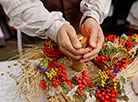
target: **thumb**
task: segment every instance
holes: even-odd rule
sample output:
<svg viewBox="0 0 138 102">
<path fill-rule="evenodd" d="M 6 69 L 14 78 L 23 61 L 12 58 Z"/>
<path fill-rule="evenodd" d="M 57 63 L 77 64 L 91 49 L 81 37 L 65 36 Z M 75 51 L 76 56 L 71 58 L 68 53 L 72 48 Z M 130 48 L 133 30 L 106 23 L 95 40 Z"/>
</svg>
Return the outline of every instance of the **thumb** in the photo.
<svg viewBox="0 0 138 102">
<path fill-rule="evenodd" d="M 81 48 L 82 46 L 80 42 L 74 29 L 72 31 L 68 32 L 69 37 L 73 46 L 77 49 Z"/>
<path fill-rule="evenodd" d="M 96 47 L 97 37 L 97 31 L 98 30 L 95 29 L 91 30 L 91 35 L 89 41 L 90 46 L 94 48 Z"/>
</svg>

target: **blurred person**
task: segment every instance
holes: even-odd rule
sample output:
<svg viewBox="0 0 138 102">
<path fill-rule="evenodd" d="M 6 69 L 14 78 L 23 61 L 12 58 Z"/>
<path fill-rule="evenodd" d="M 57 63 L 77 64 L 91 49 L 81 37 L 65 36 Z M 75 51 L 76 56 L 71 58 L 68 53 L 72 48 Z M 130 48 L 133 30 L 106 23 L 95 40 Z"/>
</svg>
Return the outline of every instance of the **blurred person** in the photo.
<svg viewBox="0 0 138 102">
<path fill-rule="evenodd" d="M 80 62 L 83 62 L 88 61 L 96 57 L 100 50 L 104 41 L 104 36 L 101 28 L 100 25 L 101 24 L 108 13 L 111 1 L 112 0 L 58 0 L 7 0 L 0 0 L 0 3 L 3 7 L 10 20 L 16 29 L 18 29 L 23 32 L 31 36 L 37 36 L 43 39 L 45 39 L 49 38 L 57 42 L 62 52 L 69 57 L 76 60 L 80 60 Z M 89 35 L 89 47 L 85 48 L 81 48 L 81 45 L 76 35 L 77 32 L 78 34 L 81 30 L 81 33 L 85 35 Z"/>
<path fill-rule="evenodd" d="M 132 25 L 138 27 L 138 10 L 137 12 L 138 8 L 138 0 L 134 2 L 127 17 L 127 21 Z"/>
</svg>

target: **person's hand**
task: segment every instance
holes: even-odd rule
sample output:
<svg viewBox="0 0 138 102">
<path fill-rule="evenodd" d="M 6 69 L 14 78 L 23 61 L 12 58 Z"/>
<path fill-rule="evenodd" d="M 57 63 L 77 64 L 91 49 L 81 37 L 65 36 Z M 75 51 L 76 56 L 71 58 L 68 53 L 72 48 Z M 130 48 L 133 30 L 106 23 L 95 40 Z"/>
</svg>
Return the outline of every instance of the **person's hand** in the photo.
<svg viewBox="0 0 138 102">
<path fill-rule="evenodd" d="M 88 61 L 93 59 L 97 56 L 100 51 L 102 47 L 102 45 L 104 41 L 104 36 L 102 30 L 100 26 L 95 19 L 91 18 L 87 18 L 84 22 L 84 23 L 81 24 L 80 27 L 82 35 L 89 37 L 89 45 L 92 49 L 91 51 L 85 54 L 84 53 L 83 59 L 80 60 L 80 62 L 83 62 Z"/>
<path fill-rule="evenodd" d="M 57 34 L 57 42 L 59 46 L 61 51 L 66 55 L 71 58 L 75 60 L 77 60 L 81 59 L 83 54 L 87 53 L 92 50 L 90 49 L 92 48 L 80 48 L 82 47 L 77 37 L 75 30 L 71 25 L 67 24 L 63 24 L 59 30 Z"/>
</svg>

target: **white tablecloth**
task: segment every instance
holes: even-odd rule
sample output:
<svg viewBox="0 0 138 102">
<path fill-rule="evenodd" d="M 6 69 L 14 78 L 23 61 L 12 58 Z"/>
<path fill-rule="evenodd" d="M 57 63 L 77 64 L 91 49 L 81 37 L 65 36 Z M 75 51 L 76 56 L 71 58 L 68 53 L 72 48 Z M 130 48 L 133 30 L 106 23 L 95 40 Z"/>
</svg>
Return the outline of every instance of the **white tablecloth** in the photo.
<svg viewBox="0 0 138 102">
<path fill-rule="evenodd" d="M 16 84 L 15 80 L 14 80 L 9 76 L 11 73 L 15 75 L 15 74 L 19 73 L 21 69 L 20 68 L 20 64 L 15 60 L 13 61 L 0 62 L 0 95 L 0 102 L 26 102 L 25 99 L 24 95 L 20 95 L 22 96 L 20 98 L 19 95 L 16 94 L 18 87 Z M 46 102 L 46 96 L 44 93 L 41 98 L 34 98 L 33 97 L 32 102 Z M 8 68 L 9 64 L 11 67 L 12 68 Z M 17 66 L 14 66 L 14 64 L 17 64 Z M 7 73 L 10 72 L 10 74 Z M 3 74 L 5 75 L 1 75 L 1 74 Z"/>
<path fill-rule="evenodd" d="M 10 77 L 8 76 L 11 75 L 7 73 L 9 72 L 15 74 L 19 72 L 20 71 L 19 64 L 17 65 L 19 66 L 14 66 L 13 64 L 18 62 L 16 61 L 8 61 L 6 62 L 0 62 L 0 102 L 26 102 L 23 100 L 24 98 L 23 96 L 19 101 L 19 97 L 16 98 L 16 91 L 18 87 L 16 86 L 16 82 Z M 12 68 L 8 68 L 8 65 L 12 66 L 10 67 Z M 5 75 L 2 75 L 3 74 Z"/>
</svg>

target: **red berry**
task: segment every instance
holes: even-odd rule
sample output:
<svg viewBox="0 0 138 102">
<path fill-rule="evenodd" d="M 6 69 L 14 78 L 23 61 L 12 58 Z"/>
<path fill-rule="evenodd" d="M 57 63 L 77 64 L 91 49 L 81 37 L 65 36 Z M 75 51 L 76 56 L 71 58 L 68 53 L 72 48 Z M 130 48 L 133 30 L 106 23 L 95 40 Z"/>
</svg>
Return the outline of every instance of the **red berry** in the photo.
<svg viewBox="0 0 138 102">
<path fill-rule="evenodd" d="M 84 76 L 88 78 L 89 78 L 89 77 L 88 73 L 87 75 Z"/>
<path fill-rule="evenodd" d="M 116 92 L 114 91 L 112 91 L 112 94 Z"/>
<path fill-rule="evenodd" d="M 82 74 L 79 78 L 80 80 L 84 79 L 82 77 Z"/>
<path fill-rule="evenodd" d="M 83 82 L 80 80 L 78 80 L 78 83 L 81 84 Z"/>
<path fill-rule="evenodd" d="M 108 93 L 109 91 L 110 93 L 110 89 L 106 89 Z"/>
<path fill-rule="evenodd" d="M 84 85 L 82 85 L 83 90 L 86 86 Z"/>
<path fill-rule="evenodd" d="M 82 91 L 83 89 L 84 88 L 79 88 L 79 91 Z"/>
<path fill-rule="evenodd" d="M 118 93 L 118 90 L 116 90 L 115 93 Z"/>
<path fill-rule="evenodd" d="M 79 84 L 79 88 L 82 88 L 82 84 Z"/>
<path fill-rule="evenodd" d="M 81 73 L 86 74 L 88 72 L 85 70 Z"/>
<path fill-rule="evenodd" d="M 102 92 L 101 95 L 104 96 L 105 94 L 105 92 Z"/>
<path fill-rule="evenodd" d="M 115 95 L 113 94 L 111 94 L 111 97 L 115 97 Z"/>
<path fill-rule="evenodd" d="M 97 94 L 100 94 L 100 92 L 101 91 L 97 90 Z"/>
<path fill-rule="evenodd" d="M 88 77 L 84 77 L 85 80 L 88 80 Z"/>
<path fill-rule="evenodd" d="M 109 96 L 107 95 L 104 97 L 107 99 L 109 99 Z"/>
<path fill-rule="evenodd" d="M 98 94 L 98 97 L 101 98 L 103 96 L 100 94 Z"/>
<path fill-rule="evenodd" d="M 80 96 L 83 96 L 83 93 L 79 93 Z"/>
<path fill-rule="evenodd" d="M 43 86 L 45 85 L 41 84 L 41 88 L 45 87 Z"/>
<path fill-rule="evenodd" d="M 44 85 L 43 90 L 46 90 L 46 86 L 45 87 Z"/>
<path fill-rule="evenodd" d="M 104 97 L 101 98 L 103 102 L 105 99 Z"/>
<path fill-rule="evenodd" d="M 117 92 L 115 95 L 117 98 L 119 96 Z"/>
</svg>

